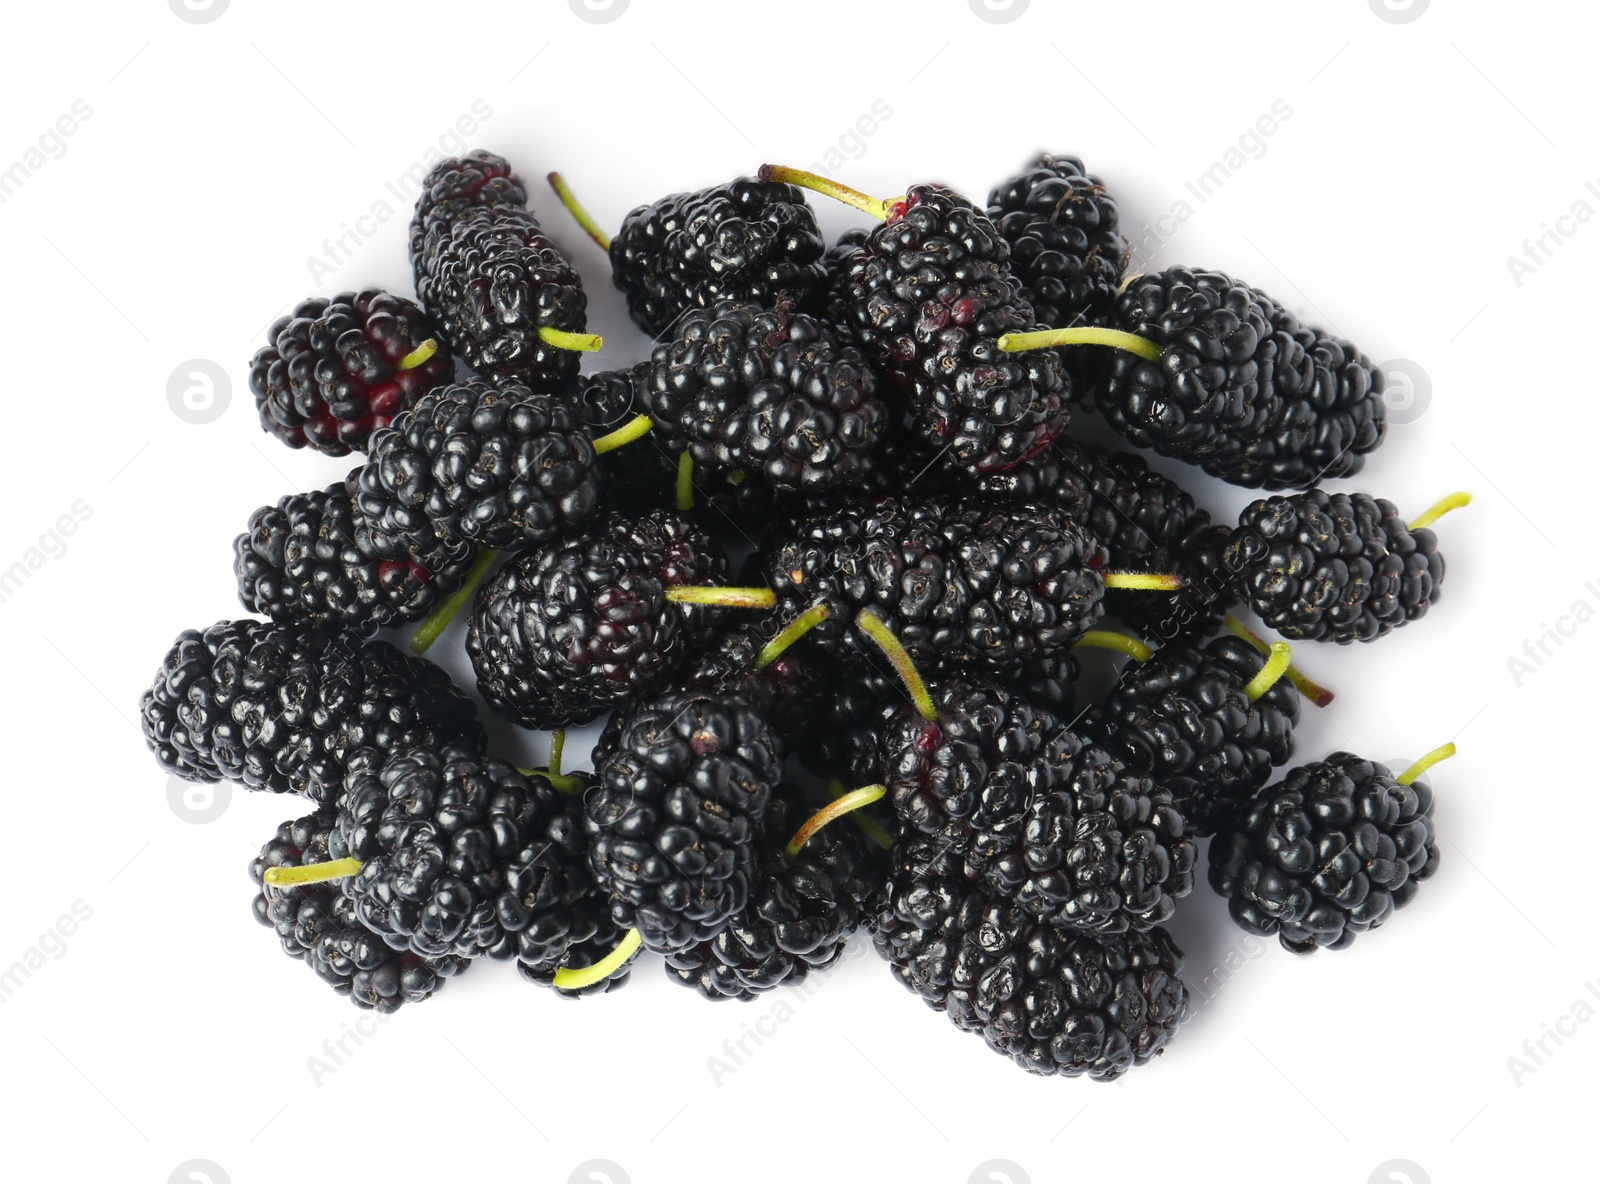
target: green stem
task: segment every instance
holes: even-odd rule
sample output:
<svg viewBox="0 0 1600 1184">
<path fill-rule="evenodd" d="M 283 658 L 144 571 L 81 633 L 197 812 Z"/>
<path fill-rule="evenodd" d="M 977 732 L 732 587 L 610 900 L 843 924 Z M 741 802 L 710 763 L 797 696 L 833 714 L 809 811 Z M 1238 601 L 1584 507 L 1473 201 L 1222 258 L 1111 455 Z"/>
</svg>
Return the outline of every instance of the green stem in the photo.
<svg viewBox="0 0 1600 1184">
<path fill-rule="evenodd" d="M 1122 653 L 1140 662 L 1149 661 L 1154 652 L 1146 645 L 1134 637 L 1106 630 L 1091 630 L 1082 635 L 1074 645 L 1084 647 L 1106 649 Z"/>
<path fill-rule="evenodd" d="M 1267 660 L 1259 672 L 1246 685 L 1244 689 L 1247 699 L 1251 702 L 1255 702 L 1283 677 L 1290 665 L 1290 648 L 1288 644 L 1280 641 L 1272 644 Z"/>
<path fill-rule="evenodd" d="M 558 969 L 552 977 L 552 987 L 565 990 L 579 990 L 607 979 L 631 959 L 642 943 L 642 935 L 638 929 L 629 929 L 615 948 L 603 959 L 587 967 Z"/>
<path fill-rule="evenodd" d="M 1126 590 L 1177 591 L 1187 586 L 1187 580 L 1180 575 L 1164 573 L 1106 572 L 1102 578 L 1105 587 Z"/>
<path fill-rule="evenodd" d="M 884 850 L 891 850 L 894 845 L 894 838 L 870 817 L 860 811 L 852 811 L 849 816 L 870 839 Z M 825 788 L 825 792 L 836 797 L 843 795 L 847 792 L 839 779 L 833 779 Z"/>
<path fill-rule="evenodd" d="M 1429 526 L 1445 514 L 1453 510 L 1470 504 L 1473 496 L 1467 492 L 1457 492 L 1445 496 L 1407 525 L 1409 531 L 1415 531 Z"/>
<path fill-rule="evenodd" d="M 560 775 L 562 771 L 562 760 L 566 735 L 566 730 L 562 728 L 552 730 L 549 748 L 548 770 L 553 774 Z"/>
<path fill-rule="evenodd" d="M 857 615 L 855 623 L 886 655 L 907 688 L 920 715 L 930 721 L 937 720 L 937 712 L 927 687 L 908 652 L 887 625 L 870 610 L 864 608 Z"/>
<path fill-rule="evenodd" d="M 411 637 L 410 648 L 419 656 L 425 653 L 446 629 L 465 604 L 470 600 L 500 552 L 492 548 L 481 548 L 464 581 L 458 589 L 442 601 L 422 621 Z"/>
<path fill-rule="evenodd" d="M 1104 345 L 1122 349 L 1151 361 L 1160 360 L 1164 351 L 1160 345 L 1132 333 L 1098 326 L 1079 327 L 1005 334 L 998 338 L 996 344 L 1003 351 L 1011 352 L 1080 344 Z"/>
<path fill-rule="evenodd" d="M 888 219 L 896 205 L 904 202 L 904 195 L 886 199 L 878 199 L 843 184 L 810 172 L 786 166 L 763 164 L 759 175 L 761 180 L 792 184 L 832 198 L 859 210 L 881 221 Z"/>
<path fill-rule="evenodd" d="M 436 354 L 439 348 L 438 340 L 430 337 L 404 356 L 398 364 L 397 368 L 402 371 L 414 369 L 426 363 Z"/>
<path fill-rule="evenodd" d="M 543 325 L 537 331 L 537 336 L 545 343 L 555 348 L 578 352 L 597 352 L 603 347 L 603 340 L 600 335 L 583 332 L 570 332 Z"/>
<path fill-rule="evenodd" d="M 744 608 L 769 609 L 775 606 L 776 598 L 771 589 L 758 587 L 730 587 L 687 585 L 673 585 L 666 589 L 664 595 L 667 600 L 679 603 Z"/>
<path fill-rule="evenodd" d="M 1432 750 L 1417 760 L 1396 778 L 1397 782 L 1402 785 L 1410 785 L 1423 773 L 1434 765 L 1455 755 L 1456 747 L 1454 743 L 1450 742 Z"/>
<path fill-rule="evenodd" d="M 1319 707 L 1327 707 L 1335 698 L 1334 692 L 1314 682 L 1292 665 L 1288 668 L 1288 676 L 1303 696 Z M 1233 615 L 1229 614 L 1224 617 L 1224 624 L 1229 631 L 1249 643 L 1264 655 L 1270 654 L 1270 646 Z"/>
<path fill-rule="evenodd" d="M 611 239 L 578 201 L 559 172 L 552 171 L 547 176 L 547 180 L 563 205 L 589 237 L 604 250 L 610 251 Z"/>
<path fill-rule="evenodd" d="M 763 646 L 757 658 L 756 669 L 763 669 L 770 665 L 798 640 L 830 616 L 830 608 L 825 604 L 818 604 L 802 613 Z"/>
<path fill-rule="evenodd" d="M 678 511 L 687 512 L 693 509 L 693 460 L 691 452 L 686 449 L 680 454 L 677 464 L 675 495 L 675 506 Z"/>
<path fill-rule="evenodd" d="M 295 887 L 345 878 L 356 875 L 361 870 L 362 862 L 351 857 L 335 860 L 293 867 L 282 866 L 269 868 L 264 872 L 263 879 L 265 885 L 282 888 Z"/>
<path fill-rule="evenodd" d="M 808 840 L 829 822 L 877 801 L 887 793 L 886 787 L 881 784 L 874 784 L 844 793 L 817 811 L 803 823 L 785 848 L 785 855 L 793 861 Z"/>
<path fill-rule="evenodd" d="M 590 441 L 596 455 L 607 453 L 640 438 L 652 429 L 653 421 L 649 415 L 640 413 L 618 428 Z"/>
</svg>

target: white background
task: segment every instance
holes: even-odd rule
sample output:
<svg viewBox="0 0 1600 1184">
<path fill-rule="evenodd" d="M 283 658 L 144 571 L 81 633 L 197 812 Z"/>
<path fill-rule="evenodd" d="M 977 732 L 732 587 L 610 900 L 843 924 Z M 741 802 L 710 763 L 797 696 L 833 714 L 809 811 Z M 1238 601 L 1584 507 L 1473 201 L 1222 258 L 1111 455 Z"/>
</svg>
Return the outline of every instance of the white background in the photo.
<svg viewBox="0 0 1600 1184">
<path fill-rule="evenodd" d="M 79 99 L 93 110 L 0 204 L 8 437 L 0 565 L 41 560 L 4 603 L 7 852 L 0 969 L 44 943 L 52 953 L 0 1006 L 7 1178 L 165 1181 L 187 1160 L 197 1180 L 507 1179 L 605 1179 L 1045 1181 L 1121 1178 L 1333 1181 L 1547 1179 L 1589 1131 L 1600 1025 L 1569 1018 L 1600 969 L 1595 933 L 1594 666 L 1600 627 L 1561 615 L 1600 602 L 1593 482 L 1596 223 L 1555 219 L 1600 198 L 1590 89 L 1592 31 L 1569 5 L 1437 4 L 1409 24 L 1382 20 L 1367 3 L 1034 4 L 1012 24 L 982 21 L 964 0 L 814 0 L 794 5 L 638 0 L 612 24 L 581 20 L 564 0 L 340 5 L 240 0 L 200 25 L 150 1 L 22 6 L 10 13 L 0 121 L 0 168 L 20 160 Z M 1196 982 L 1231 955 L 1241 965 L 1157 1062 L 1114 1085 L 1028 1078 L 901 991 L 865 944 L 808 997 L 710 1006 L 645 965 L 623 993 L 567 1004 L 490 964 L 375 1028 L 319 1078 L 310 1065 L 363 1016 L 283 956 L 250 917 L 246 861 L 297 803 L 237 792 L 211 823 L 176 805 L 136 730 L 137 698 L 176 631 L 238 614 L 228 544 L 254 506 L 337 478 L 351 463 L 288 451 L 258 431 L 245 370 L 269 320 L 303 296 L 374 284 L 410 292 L 403 237 L 411 201 L 388 190 L 478 101 L 492 109 L 469 140 L 513 159 L 554 235 L 584 272 L 609 365 L 644 356 L 603 263 L 537 181 L 559 166 L 609 227 L 634 204 L 781 160 L 809 166 L 845 140 L 840 178 L 882 195 L 936 177 L 978 196 L 1041 148 L 1079 153 L 1113 187 L 1131 232 L 1189 202 L 1192 214 L 1144 262 L 1219 266 L 1269 290 L 1307 320 L 1335 327 L 1378 359 L 1410 359 L 1432 387 L 1352 485 L 1416 511 L 1456 487 L 1477 497 L 1439 527 L 1450 568 L 1445 597 L 1426 621 L 1369 647 L 1300 647 L 1299 662 L 1340 694 L 1297 735 L 1303 760 L 1346 746 L 1378 759 L 1407 758 L 1454 737 L 1462 755 L 1435 772 L 1443 865 L 1410 909 L 1348 951 L 1299 959 L 1247 939 L 1203 886 L 1173 926 Z M 168 379 L 191 358 L 215 362 L 232 390 L 214 423 L 189 423 L 168 406 Z M 1293 113 L 1207 201 L 1186 189 L 1281 99 Z M 707 1064 L 750 1025 L 774 1033 L 718 1081 Z M 1507 661 L 1558 623 L 1571 635 L 1518 680 Z M 1548 223 L 1566 238 L 1518 279 L 1507 265 Z M 330 277 L 309 266 L 348 225 L 361 237 Z M 1250 495 L 1193 477 L 1207 505 L 1230 518 Z M 1535 1064 L 1522 1047 L 1548 1027 L 1569 1033 Z M 878 99 L 893 109 L 868 138 L 848 134 Z M 75 905 L 92 914 L 62 941 L 43 936 Z M 90 512 L 70 537 L 48 533 L 78 502 Z M 830 232 L 855 215 L 822 203 Z"/>
</svg>

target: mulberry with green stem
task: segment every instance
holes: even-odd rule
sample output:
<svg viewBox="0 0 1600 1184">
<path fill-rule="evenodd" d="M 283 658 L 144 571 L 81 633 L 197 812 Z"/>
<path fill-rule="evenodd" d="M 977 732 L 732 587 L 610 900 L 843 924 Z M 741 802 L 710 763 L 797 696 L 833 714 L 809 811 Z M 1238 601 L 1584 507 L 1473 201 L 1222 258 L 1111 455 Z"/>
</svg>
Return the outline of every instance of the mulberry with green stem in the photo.
<svg viewBox="0 0 1600 1184">
<path fill-rule="evenodd" d="M 693 521 L 673 511 L 663 509 L 635 519 L 606 514 L 576 534 L 521 553 L 506 563 L 480 588 L 465 643 L 481 693 L 494 712 L 519 725 L 543 730 L 587 722 L 610 709 L 661 689 L 682 663 L 711 639 L 724 615 L 716 604 L 685 603 L 672 599 L 671 590 L 681 586 L 719 586 L 725 583 L 728 562 L 720 545 Z"/>
<path fill-rule="evenodd" d="M 1002 336 L 1035 329 L 1038 319 L 1010 268 L 1010 246 L 982 210 L 951 190 L 937 185 L 913 185 L 903 197 L 882 201 L 806 172 L 764 165 L 762 177 L 793 182 L 833 196 L 881 219 L 848 267 L 849 328 L 868 356 L 879 365 L 913 421 L 915 434 L 927 461 L 981 473 L 1003 470 L 1040 453 L 1065 430 L 1069 419 L 1068 380 L 1054 352 L 1009 355 L 998 346 Z"/>
<path fill-rule="evenodd" d="M 1270 627 L 1289 639 L 1343 643 L 1372 641 L 1424 616 L 1440 594 L 1446 566 L 1431 524 L 1446 512 L 1471 502 L 1469 493 L 1452 493 L 1408 524 L 1392 502 L 1363 494 L 1311 491 L 1259 500 L 1245 508 L 1222 560 L 1243 600 Z"/>
<path fill-rule="evenodd" d="M 908 649 L 929 676 L 962 673 L 1012 680 L 1026 678 L 1029 665 L 1062 654 L 1101 617 L 1104 592 L 1111 586 L 1174 588 L 1183 581 L 1168 575 L 1110 573 L 1105 548 L 1064 508 L 1034 503 L 1000 504 L 985 498 L 902 501 L 886 497 L 801 521 L 780 523 L 759 551 L 755 569 L 775 593 L 780 614 L 789 620 L 817 604 L 827 604 L 832 616 L 815 631 L 815 644 L 842 661 L 878 654 L 876 647 L 855 624 L 858 611 L 869 607 Z"/>
<path fill-rule="evenodd" d="M 641 396 L 663 448 L 670 456 L 687 452 L 697 469 L 713 478 L 728 471 L 786 493 L 814 495 L 864 485 L 891 421 L 872 366 L 856 347 L 841 343 L 826 323 L 800 312 L 791 297 L 783 296 L 770 308 L 749 302 L 722 302 L 686 313 L 674 326 L 671 337 L 655 348 Z"/>
<path fill-rule="evenodd" d="M 727 693 L 703 690 L 670 692 L 624 709 L 614 716 L 594 754 L 598 785 L 585 799 L 589 868 L 596 882 L 611 898 L 611 918 L 620 926 L 639 930 L 644 947 L 664 954 L 713 939 L 748 902 L 759 875 L 759 829 L 772 793 L 781 780 L 782 742 L 765 718 Z"/>
<path fill-rule="evenodd" d="M 711 999 L 749 999 L 783 985 L 792 985 L 837 961 L 861 919 L 865 902 L 871 897 L 883 854 L 854 827 L 841 824 L 820 827 L 796 849 L 792 841 L 816 811 L 793 785 L 783 785 L 773 794 L 763 824 L 759 876 L 750 900 L 713 939 L 669 954 L 664 962 L 669 977 Z"/>
<path fill-rule="evenodd" d="M 1229 901 L 1230 916 L 1244 929 L 1263 936 L 1277 935 L 1282 946 L 1294 953 L 1347 948 L 1359 934 L 1378 927 L 1414 899 L 1421 883 L 1436 871 L 1440 856 L 1433 825 L 1434 796 L 1430 786 L 1417 780 L 1432 765 L 1454 754 L 1455 745 L 1449 743 L 1427 754 L 1397 776 L 1386 766 L 1343 751 L 1293 770 L 1279 783 L 1265 787 L 1239 805 L 1211 842 L 1209 876 L 1212 887 Z"/>
<path fill-rule="evenodd" d="M 1174 573 L 1184 578 L 1185 587 L 1169 593 L 1107 589 L 1105 611 L 1144 635 L 1164 641 L 1203 635 L 1214 630 L 1237 597 L 1223 563 L 1223 551 L 1233 534 L 1230 527 L 1217 523 L 1182 486 L 1155 470 L 1135 454 L 1106 449 L 1088 442 L 1062 439 L 1038 457 L 1002 473 L 986 475 L 976 484 L 979 492 L 1012 500 L 1041 501 L 1062 506 L 1107 547 L 1109 565 L 1121 571 Z"/>
<path fill-rule="evenodd" d="M 328 841 L 336 825 L 337 809 L 326 805 L 314 813 L 282 824 L 248 868 L 258 890 L 251 903 L 256 920 L 275 931 L 286 955 L 304 962 L 339 994 L 346 996 L 358 1007 L 389 1014 L 405 1004 L 424 1001 L 467 967 L 467 960 L 451 955 L 434 958 L 393 950 L 377 935 L 362 926 L 337 888 L 324 882 L 279 888 L 267 882 L 268 869 L 289 869 L 326 862 Z"/>
<path fill-rule="evenodd" d="M 1131 637 L 1093 631 L 1078 643 L 1097 645 L 1127 653 L 1134 662 L 1124 669 L 1101 705 L 1091 709 L 1081 727 L 1135 770 L 1152 778 L 1170 794 L 1193 835 L 1210 835 L 1234 804 L 1267 783 L 1274 768 L 1287 763 L 1293 751 L 1293 731 L 1300 714 L 1300 692 L 1288 675 L 1289 647 L 1280 641 L 1265 658 L 1245 640 L 1225 636 L 1203 644 L 1176 641 L 1153 652 Z"/>
<path fill-rule="evenodd" d="M 1118 297 L 1106 325 L 1010 334 L 998 343 L 1002 352 L 1112 346 L 1095 400 L 1111 427 L 1132 443 L 1199 467 L 1231 484 L 1271 489 L 1304 488 L 1357 473 L 1385 437 L 1382 370 L 1350 343 L 1319 329 L 1306 327 L 1267 295 L 1220 272 L 1177 267 L 1133 278 Z"/>
<path fill-rule="evenodd" d="M 422 554 L 404 554 L 376 537 L 354 501 L 357 469 L 345 481 L 308 493 L 287 495 L 275 505 L 258 508 L 234 543 L 234 573 L 240 600 L 246 609 L 282 624 L 319 622 L 337 630 L 364 633 L 420 619 L 459 587 L 473 563 L 473 549 L 467 544 L 441 544 Z"/>
<path fill-rule="evenodd" d="M 502 158 L 482 153 L 440 161 L 424 180 L 410 235 L 410 254 L 417 295 L 452 352 L 479 376 L 520 379 L 539 391 L 555 392 L 569 385 L 578 372 L 579 352 L 599 349 L 601 339 L 586 332 L 586 298 L 580 278 L 525 204 L 526 191 Z"/>
<path fill-rule="evenodd" d="M 423 311 L 407 299 L 373 289 L 305 300 L 268 329 L 268 344 L 252 358 L 249 379 L 263 430 L 293 448 L 309 446 L 332 457 L 366 450 L 371 433 L 385 426 L 428 391 L 450 379 L 451 357 L 433 336 L 433 328 Z"/>
<path fill-rule="evenodd" d="M 594 890 L 581 871 L 572 840 L 562 842 L 550 833 L 569 817 L 560 795 L 546 779 L 526 777 L 510 765 L 456 745 L 400 749 L 387 755 L 369 749 L 352 755 L 325 862 L 268 876 L 267 882 L 279 886 L 334 880 L 361 923 L 394 948 L 429 957 L 513 957 L 519 937 Z"/>
</svg>

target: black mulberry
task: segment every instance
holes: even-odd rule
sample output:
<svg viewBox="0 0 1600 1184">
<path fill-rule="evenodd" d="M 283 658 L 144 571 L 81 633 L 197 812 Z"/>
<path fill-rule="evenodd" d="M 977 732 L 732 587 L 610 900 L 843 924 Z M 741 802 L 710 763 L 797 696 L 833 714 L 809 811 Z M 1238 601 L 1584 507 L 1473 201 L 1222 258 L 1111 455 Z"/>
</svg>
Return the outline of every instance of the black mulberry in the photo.
<svg viewBox="0 0 1600 1184">
<path fill-rule="evenodd" d="M 1241 927 L 1263 936 L 1276 933 L 1285 949 L 1298 953 L 1345 948 L 1362 932 L 1377 927 L 1414 898 L 1420 882 L 1433 874 L 1440 860 L 1432 823 L 1433 793 L 1427 784 L 1401 784 L 1386 766 L 1341 751 L 1320 762 L 1302 766 L 1239 805 L 1233 819 L 1219 829 L 1211 844 L 1209 874 L 1211 886 L 1228 899 L 1230 914 Z"/>
</svg>

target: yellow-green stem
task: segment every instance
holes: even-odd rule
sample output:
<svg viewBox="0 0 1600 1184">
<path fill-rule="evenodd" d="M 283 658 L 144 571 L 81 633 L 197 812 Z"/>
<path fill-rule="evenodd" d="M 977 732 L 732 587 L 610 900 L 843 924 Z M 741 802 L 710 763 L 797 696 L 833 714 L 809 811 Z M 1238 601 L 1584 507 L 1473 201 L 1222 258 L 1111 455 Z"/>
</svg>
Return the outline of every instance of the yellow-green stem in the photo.
<svg viewBox="0 0 1600 1184">
<path fill-rule="evenodd" d="M 1288 644 L 1280 641 L 1272 644 L 1266 661 L 1260 671 L 1244 687 L 1248 701 L 1255 702 L 1283 677 L 1290 665 L 1290 648 Z"/>
<path fill-rule="evenodd" d="M 791 860 L 796 857 L 807 841 L 829 822 L 881 799 L 887 791 L 885 785 L 875 784 L 844 793 L 820 809 L 803 823 L 785 848 L 785 854 Z"/>
<path fill-rule="evenodd" d="M 552 730 L 549 748 L 548 769 L 552 774 L 560 775 L 562 771 L 562 760 L 567 731 L 563 728 Z"/>
<path fill-rule="evenodd" d="M 1098 326 L 1079 327 L 1005 334 L 998 338 L 996 344 L 1003 351 L 1012 352 L 1072 345 L 1086 344 L 1110 346 L 1130 352 L 1152 361 L 1159 360 L 1164 352 L 1160 345 L 1132 333 Z"/>
<path fill-rule="evenodd" d="M 760 171 L 760 180 L 792 184 L 832 198 L 859 210 L 881 221 L 886 220 L 895 204 L 905 201 L 903 195 L 887 199 L 878 199 L 843 184 L 810 172 L 786 166 L 764 164 Z"/>
<path fill-rule="evenodd" d="M 284 866 L 267 868 L 262 878 L 266 885 L 281 888 L 295 887 L 354 876 L 361 870 L 362 862 L 351 857 L 324 862 L 293 867 Z"/>
<path fill-rule="evenodd" d="M 861 609 L 854 622 L 886 655 L 909 692 L 916 708 L 923 718 L 931 721 L 937 719 L 937 712 L 927 687 L 908 652 L 889 627 L 869 609 Z"/>
<path fill-rule="evenodd" d="M 562 204 L 588 236 L 603 250 L 610 251 L 611 239 L 576 198 L 559 172 L 553 171 L 547 175 L 547 180 Z"/>
<path fill-rule="evenodd" d="M 675 496 L 675 507 L 680 512 L 687 512 L 693 509 L 694 502 L 693 495 L 693 460 L 691 452 L 686 449 L 679 456 L 677 466 Z"/>
<path fill-rule="evenodd" d="M 518 768 L 520 773 L 528 777 L 536 777 L 546 780 L 554 789 L 564 794 L 569 794 L 577 792 L 583 788 L 583 781 L 579 778 L 548 769 L 534 768 Z"/>
<path fill-rule="evenodd" d="M 1335 693 L 1313 681 L 1292 664 L 1288 670 L 1288 677 L 1303 696 L 1319 707 L 1327 707 L 1335 698 Z M 1233 615 L 1229 614 L 1224 619 L 1224 624 L 1230 632 L 1249 643 L 1261 653 L 1265 655 L 1270 653 L 1270 646 Z"/>
<path fill-rule="evenodd" d="M 1141 641 L 1131 636 L 1106 630 L 1090 630 L 1081 636 L 1074 645 L 1082 647 L 1100 648 L 1122 653 L 1140 662 L 1148 661 L 1153 655 L 1153 651 Z"/>
<path fill-rule="evenodd" d="M 413 369 L 423 365 L 435 355 L 440 347 L 437 340 L 433 338 L 428 338 L 403 357 L 398 364 L 398 369 L 402 371 Z"/>
<path fill-rule="evenodd" d="M 799 615 L 763 646 L 756 660 L 757 670 L 766 668 L 809 631 L 829 618 L 830 610 L 826 604 L 817 604 Z"/>
<path fill-rule="evenodd" d="M 481 548 L 462 585 L 425 617 L 410 639 L 410 648 L 418 655 L 424 654 L 445 630 L 464 605 L 469 601 L 500 552 L 492 548 Z"/>
<path fill-rule="evenodd" d="M 682 603 L 756 609 L 769 609 L 775 606 L 776 598 L 771 589 L 759 587 L 732 587 L 685 585 L 676 585 L 666 588 L 664 595 L 667 600 Z"/>
<path fill-rule="evenodd" d="M 1456 747 L 1454 743 L 1450 742 L 1432 750 L 1417 760 L 1396 778 L 1398 784 L 1409 785 L 1434 765 L 1455 755 Z"/>
<path fill-rule="evenodd" d="M 653 422 L 649 415 L 640 413 L 619 428 L 595 438 L 591 443 L 596 456 L 607 453 L 640 438 L 651 430 Z"/>
<path fill-rule="evenodd" d="M 603 340 L 600 335 L 583 332 L 568 332 L 548 326 L 543 326 L 537 330 L 537 336 L 545 343 L 555 348 L 577 352 L 597 352 L 603 347 Z"/>
<path fill-rule="evenodd" d="M 642 936 L 639 930 L 630 928 L 615 948 L 603 959 L 587 967 L 557 969 L 551 983 L 556 989 L 579 990 L 607 979 L 631 959 L 642 943 Z"/>
<path fill-rule="evenodd" d="M 1177 591 L 1187 586 L 1187 580 L 1180 575 L 1167 573 L 1107 572 L 1102 576 L 1104 587 L 1128 590 L 1164 591 Z"/>
<path fill-rule="evenodd" d="M 1446 513 L 1470 504 L 1473 495 L 1465 491 L 1449 494 L 1441 499 L 1408 524 L 1408 530 L 1415 531 L 1430 526 Z"/>
<path fill-rule="evenodd" d="M 884 850 L 891 850 L 894 845 L 894 838 L 870 817 L 859 811 L 852 811 L 849 816 L 870 839 Z M 826 784 L 824 792 L 838 798 L 848 792 L 837 778 Z"/>
</svg>

